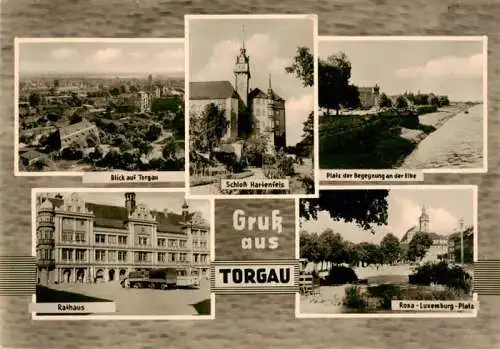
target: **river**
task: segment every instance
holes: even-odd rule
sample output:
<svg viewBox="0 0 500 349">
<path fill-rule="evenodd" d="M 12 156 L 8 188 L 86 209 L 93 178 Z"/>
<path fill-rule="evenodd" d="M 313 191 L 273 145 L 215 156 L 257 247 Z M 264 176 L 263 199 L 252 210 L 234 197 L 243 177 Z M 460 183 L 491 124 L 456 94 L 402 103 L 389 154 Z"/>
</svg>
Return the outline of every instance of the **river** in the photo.
<svg viewBox="0 0 500 349">
<path fill-rule="evenodd" d="M 470 107 L 468 114 L 464 113 L 460 113 L 453 117 L 442 126 L 423 140 L 417 147 L 404 161 L 401 167 L 404 168 L 424 169 L 447 168 L 477 169 L 483 167 L 483 104 Z"/>
</svg>

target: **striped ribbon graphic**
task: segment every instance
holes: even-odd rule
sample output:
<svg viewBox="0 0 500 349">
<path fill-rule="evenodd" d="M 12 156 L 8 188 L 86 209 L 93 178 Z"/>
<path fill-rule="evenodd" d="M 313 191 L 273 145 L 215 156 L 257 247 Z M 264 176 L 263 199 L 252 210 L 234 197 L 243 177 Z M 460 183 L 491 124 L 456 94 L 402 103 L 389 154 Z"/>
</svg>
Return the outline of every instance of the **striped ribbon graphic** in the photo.
<svg viewBox="0 0 500 349">
<path fill-rule="evenodd" d="M 299 265 L 299 261 L 295 259 L 287 260 L 278 259 L 276 260 L 253 260 L 231 261 L 214 261 L 211 266 L 210 270 L 211 274 L 211 289 L 213 293 L 218 294 L 260 294 L 264 293 L 269 294 L 293 294 L 299 292 L 299 276 L 300 270 Z M 293 269 L 294 281 L 293 285 L 271 285 L 240 287 L 233 287 L 229 286 L 225 287 L 216 287 L 216 271 L 218 267 L 243 268 L 250 268 L 253 266 L 278 266 L 291 266 Z"/>
<path fill-rule="evenodd" d="M 500 260 L 480 260 L 474 263 L 474 278 L 473 291 L 481 295 L 500 295 Z"/>
<path fill-rule="evenodd" d="M 36 257 L 30 256 L 0 256 L 0 296 L 21 295 L 33 295 L 36 291 L 36 280 L 37 276 L 36 271 Z"/>
</svg>

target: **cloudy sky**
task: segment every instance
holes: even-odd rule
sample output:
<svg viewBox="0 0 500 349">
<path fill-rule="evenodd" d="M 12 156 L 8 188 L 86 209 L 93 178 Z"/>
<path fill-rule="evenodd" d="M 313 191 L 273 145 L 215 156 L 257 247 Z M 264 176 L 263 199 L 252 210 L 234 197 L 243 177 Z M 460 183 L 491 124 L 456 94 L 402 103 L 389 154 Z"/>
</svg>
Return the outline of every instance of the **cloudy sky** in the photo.
<svg viewBox="0 0 500 349">
<path fill-rule="evenodd" d="M 149 209 L 153 209 L 159 211 L 163 211 L 167 209 L 171 212 L 181 214 L 185 195 L 184 193 L 166 192 L 144 193 L 146 192 L 136 192 L 136 204 L 145 204 Z M 78 195 L 80 195 L 84 201 L 99 204 L 104 204 L 125 207 L 125 198 L 124 193 L 118 192 L 86 192 L 88 193 L 79 192 Z M 210 204 L 208 200 L 198 199 L 200 200 L 186 200 L 190 208 L 188 209 L 192 212 L 195 211 L 199 211 L 207 222 L 210 222 Z"/>
<path fill-rule="evenodd" d="M 301 140 L 303 122 L 314 108 L 313 89 L 302 87 L 301 81 L 293 75 L 288 74 L 284 71 L 285 67 L 291 64 L 299 46 L 309 47 L 313 52 L 313 21 L 308 19 L 193 19 L 189 21 L 190 81 L 210 81 L 225 80 L 229 81 L 234 85 L 234 68 L 235 58 L 239 53 L 244 36 L 247 54 L 250 58 L 250 69 L 251 73 L 250 88 L 259 88 L 266 91 L 268 87 L 268 79 L 270 73 L 272 78 L 272 87 L 276 93 L 286 100 L 286 119 L 287 145 L 294 145 Z"/>
<path fill-rule="evenodd" d="M 418 224 L 418 219 L 424 204 L 430 219 L 429 230 L 443 235 L 447 235 L 453 232 L 459 225 L 459 220 L 463 217 L 465 225 L 473 225 L 473 190 L 468 189 L 391 189 L 388 198 L 388 226 L 376 226 L 374 235 L 357 227 L 354 223 L 333 222 L 327 213 L 321 211 L 317 221 L 302 221 L 302 229 L 311 232 L 321 232 L 329 228 L 339 233 L 347 240 L 357 243 L 364 241 L 378 243 L 389 232 L 401 238 L 408 229 Z"/>
<path fill-rule="evenodd" d="M 359 86 L 370 86 L 378 83 L 381 87 L 381 91 L 389 95 L 393 95 L 408 91 L 433 92 L 437 94 L 448 95 L 450 99 L 455 101 L 482 100 L 483 96 L 482 79 L 483 66 L 482 41 L 382 41 L 319 41 L 319 56 L 323 58 L 341 51 L 347 55 L 352 64 L 351 82 Z"/>
<path fill-rule="evenodd" d="M 19 43 L 19 68 L 20 76 L 40 74 L 105 74 L 128 75 L 163 74 L 175 76 L 184 76 L 184 42 L 131 42 L 121 41 L 112 43 L 95 41 L 91 43 L 85 42 L 55 42 L 33 43 Z"/>
</svg>

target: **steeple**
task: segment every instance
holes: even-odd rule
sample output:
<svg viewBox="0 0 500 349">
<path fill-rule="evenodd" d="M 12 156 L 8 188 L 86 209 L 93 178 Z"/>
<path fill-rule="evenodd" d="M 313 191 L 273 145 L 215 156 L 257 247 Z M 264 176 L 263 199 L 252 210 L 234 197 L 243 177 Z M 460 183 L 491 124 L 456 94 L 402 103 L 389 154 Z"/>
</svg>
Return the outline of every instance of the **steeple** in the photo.
<svg viewBox="0 0 500 349">
<path fill-rule="evenodd" d="M 267 95 L 268 93 L 268 98 L 272 98 L 273 92 L 272 94 L 272 89 L 271 74 L 269 74 L 268 81 L 268 88 Z"/>
<path fill-rule="evenodd" d="M 240 49 L 240 52 L 236 59 L 234 71 L 235 77 L 235 84 L 234 84 L 236 91 L 246 107 L 248 102 L 249 86 L 249 80 L 251 76 L 250 71 L 249 62 L 249 58 L 246 54 L 245 42 L 244 35 L 244 26 L 242 31 L 243 35 L 242 40 L 242 45 Z"/>
<path fill-rule="evenodd" d="M 246 51 L 245 46 L 245 38 L 244 23 L 242 26 L 242 50 Z"/>
<path fill-rule="evenodd" d="M 419 218 L 419 231 L 427 233 L 429 230 L 429 225 L 430 219 L 428 213 L 427 213 L 425 205 L 423 205 L 422 208 L 421 214 Z"/>
</svg>

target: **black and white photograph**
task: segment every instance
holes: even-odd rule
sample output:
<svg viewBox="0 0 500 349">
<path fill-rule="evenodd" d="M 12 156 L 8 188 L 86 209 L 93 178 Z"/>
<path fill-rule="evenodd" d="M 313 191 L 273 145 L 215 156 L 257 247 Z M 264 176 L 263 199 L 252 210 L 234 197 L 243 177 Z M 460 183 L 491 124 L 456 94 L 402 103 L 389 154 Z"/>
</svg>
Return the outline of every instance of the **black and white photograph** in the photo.
<svg viewBox="0 0 500 349">
<path fill-rule="evenodd" d="M 184 39 L 77 39 L 59 38 L 41 39 L 21 38 L 16 40 L 16 110 L 15 167 L 17 175 L 81 175 L 86 172 L 133 171 L 150 172 L 163 172 L 162 179 L 174 182 L 184 182 L 184 130 Z"/>
<path fill-rule="evenodd" d="M 472 290 L 474 273 L 473 264 L 477 257 L 477 187 L 465 185 L 429 186 L 355 187 L 351 186 L 320 190 L 320 199 L 305 199 L 299 201 L 300 219 L 299 248 L 301 267 L 300 278 L 299 317 L 404 316 L 443 316 L 448 317 L 477 316 L 476 297 Z"/>
<path fill-rule="evenodd" d="M 430 37 L 320 37 L 318 44 L 319 65 L 318 69 L 319 119 L 319 166 L 321 170 L 344 169 L 396 169 L 422 171 L 426 173 L 478 173 L 487 171 L 487 37 Z"/>
<path fill-rule="evenodd" d="M 276 15 L 206 16 L 188 15 L 185 20 L 186 34 L 186 97 L 189 132 L 189 189 L 191 195 L 234 195 L 257 194 L 312 195 L 316 193 L 314 156 L 315 152 L 316 98 L 315 82 L 316 72 L 315 54 L 317 29 L 317 19 L 315 15 Z"/>
<path fill-rule="evenodd" d="M 138 317 L 144 319 L 213 319 L 213 296 L 210 292 L 209 273 L 212 257 L 212 202 L 206 199 L 186 200 L 184 193 L 161 190 L 154 191 L 113 188 L 94 188 L 44 189 L 36 188 L 32 191 L 33 205 L 33 249 L 37 262 L 37 279 L 34 318 L 65 319 L 132 319 Z"/>
</svg>

